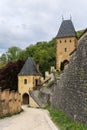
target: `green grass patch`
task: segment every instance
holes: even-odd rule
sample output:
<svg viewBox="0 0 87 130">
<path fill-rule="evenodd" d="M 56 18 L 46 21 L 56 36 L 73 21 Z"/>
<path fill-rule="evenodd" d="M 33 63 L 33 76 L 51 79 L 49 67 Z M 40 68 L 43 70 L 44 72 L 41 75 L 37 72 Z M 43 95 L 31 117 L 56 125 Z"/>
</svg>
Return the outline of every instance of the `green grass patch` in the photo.
<svg viewBox="0 0 87 130">
<path fill-rule="evenodd" d="M 63 111 L 58 110 L 54 110 L 50 107 L 49 106 L 44 109 L 47 109 L 49 111 L 51 118 L 56 125 L 56 127 L 57 125 L 59 129 L 62 130 L 87 130 L 87 126 L 86 128 L 83 124 L 77 123 L 75 122 L 62 112 Z"/>
</svg>

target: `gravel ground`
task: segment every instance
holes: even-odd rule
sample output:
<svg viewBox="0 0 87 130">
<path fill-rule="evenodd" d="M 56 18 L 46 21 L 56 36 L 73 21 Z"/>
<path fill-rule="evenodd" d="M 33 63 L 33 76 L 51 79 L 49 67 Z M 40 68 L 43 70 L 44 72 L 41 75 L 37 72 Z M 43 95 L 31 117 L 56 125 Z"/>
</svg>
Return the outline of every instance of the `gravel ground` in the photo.
<svg viewBox="0 0 87 130">
<path fill-rule="evenodd" d="M 29 108 L 27 106 L 23 106 L 24 112 L 21 113 L 21 114 L 13 116 L 9 118 L 5 118 L 0 120 L 0 130 L 58 130 L 51 120 L 50 119 L 48 111 L 46 110 L 41 109 Z"/>
</svg>

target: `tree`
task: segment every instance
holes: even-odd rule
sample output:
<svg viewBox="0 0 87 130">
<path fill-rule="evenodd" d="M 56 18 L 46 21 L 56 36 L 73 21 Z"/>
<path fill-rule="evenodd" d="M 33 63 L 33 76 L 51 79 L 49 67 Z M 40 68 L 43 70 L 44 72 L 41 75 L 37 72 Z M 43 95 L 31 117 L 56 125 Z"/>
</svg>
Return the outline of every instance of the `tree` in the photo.
<svg viewBox="0 0 87 130">
<path fill-rule="evenodd" d="M 0 68 L 6 64 L 7 60 L 6 54 L 5 53 L 1 55 L 3 56 L 0 57 Z"/>
<path fill-rule="evenodd" d="M 2 54 L 2 56 L 0 58 L 0 64 L 1 62 L 5 64 L 11 61 L 16 61 L 20 58 L 19 57 L 22 50 L 19 48 L 15 46 L 14 46 L 10 48 L 9 48 L 7 52 Z"/>
<path fill-rule="evenodd" d="M 28 57 L 32 57 L 35 61 L 38 65 L 39 63 L 41 73 L 45 74 L 44 73 L 45 71 L 49 71 L 51 66 L 55 66 L 56 56 L 56 40 L 54 39 L 50 40 L 52 41 L 46 42 L 38 42 L 34 45 L 31 45 L 24 50 L 21 50 L 21 49 L 17 47 L 13 47 L 9 48 L 7 52 L 5 53 L 6 59 L 6 63 L 10 62 L 11 61 L 17 61 L 18 59 L 22 60 L 26 60 Z M 3 57 L 1 57 L 1 61 L 4 61 L 3 59 L 5 58 Z"/>
<path fill-rule="evenodd" d="M 17 91 L 18 89 L 17 85 L 18 87 L 18 77 L 17 77 L 19 72 L 20 72 L 21 69 L 24 63 L 24 61 L 19 60 L 15 62 L 10 62 L 4 67 L 0 69 L 0 86 L 2 89 L 6 89 L 10 88 L 10 90 L 14 90 Z"/>
<path fill-rule="evenodd" d="M 19 55 L 21 51 L 21 49 L 15 46 L 10 48 L 9 48 L 6 54 L 7 54 L 7 60 L 10 61 L 17 61 L 19 59 Z"/>
</svg>

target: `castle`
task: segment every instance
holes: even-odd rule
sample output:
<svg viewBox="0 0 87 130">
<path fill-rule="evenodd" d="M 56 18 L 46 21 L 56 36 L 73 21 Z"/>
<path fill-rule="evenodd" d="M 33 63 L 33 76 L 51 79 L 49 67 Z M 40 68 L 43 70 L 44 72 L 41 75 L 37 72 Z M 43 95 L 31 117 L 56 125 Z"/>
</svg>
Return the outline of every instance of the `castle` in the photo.
<svg viewBox="0 0 87 130">
<path fill-rule="evenodd" d="M 75 29 L 71 20 L 63 20 L 59 29 L 58 33 L 56 37 L 56 70 L 61 71 L 59 70 L 63 70 L 65 65 L 68 63 L 69 63 L 70 57 L 70 53 L 74 51 L 76 49 L 77 43 L 77 38 Z"/>
<path fill-rule="evenodd" d="M 70 53 L 74 51 L 77 45 L 77 39 L 75 30 L 73 24 L 71 20 L 63 20 L 58 32 L 57 36 L 56 37 L 57 44 L 56 45 L 56 70 L 61 71 L 59 70 L 64 69 L 65 64 L 69 63 L 70 55 Z M 36 65 L 33 59 L 32 58 L 28 58 L 19 74 L 18 75 L 18 90 L 20 94 L 21 92 L 21 100 L 23 104 L 29 104 L 30 106 L 37 107 L 38 105 L 36 101 L 31 97 L 30 91 L 37 89 L 38 89 L 38 86 L 41 86 L 41 78 L 42 78 L 41 74 L 38 70 Z"/>
</svg>

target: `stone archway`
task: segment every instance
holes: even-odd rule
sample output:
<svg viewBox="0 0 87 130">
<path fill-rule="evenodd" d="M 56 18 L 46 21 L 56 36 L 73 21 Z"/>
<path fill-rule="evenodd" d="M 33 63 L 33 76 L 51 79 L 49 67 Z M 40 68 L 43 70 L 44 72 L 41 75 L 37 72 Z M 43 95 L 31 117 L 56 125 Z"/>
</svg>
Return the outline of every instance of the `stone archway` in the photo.
<svg viewBox="0 0 87 130">
<path fill-rule="evenodd" d="M 64 70 L 65 65 L 66 65 L 70 62 L 67 60 L 63 60 L 65 61 L 61 62 L 60 70 L 62 70 L 60 71 Z"/>
<path fill-rule="evenodd" d="M 23 102 L 22 103 L 26 105 L 29 104 L 29 95 L 26 93 L 24 93 L 22 97 Z"/>
</svg>

